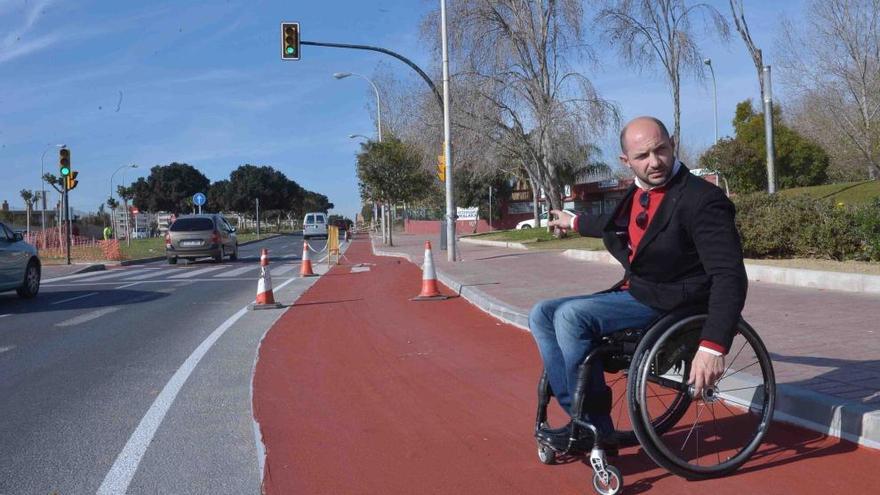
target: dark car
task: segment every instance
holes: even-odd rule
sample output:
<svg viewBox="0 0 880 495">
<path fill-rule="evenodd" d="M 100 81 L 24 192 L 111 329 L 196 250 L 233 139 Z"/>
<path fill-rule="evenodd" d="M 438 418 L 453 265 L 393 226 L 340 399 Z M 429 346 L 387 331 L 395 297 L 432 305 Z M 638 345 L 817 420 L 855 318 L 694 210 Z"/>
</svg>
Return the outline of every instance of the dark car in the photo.
<svg viewBox="0 0 880 495">
<path fill-rule="evenodd" d="M 165 237 L 166 245 L 166 257 L 169 264 L 174 264 L 181 258 L 191 260 L 202 257 L 212 257 L 217 263 L 222 262 L 223 258 L 228 255 L 230 260 L 234 261 L 238 259 L 238 245 L 236 231 L 222 215 L 215 214 L 181 216 L 171 225 Z"/>
</svg>

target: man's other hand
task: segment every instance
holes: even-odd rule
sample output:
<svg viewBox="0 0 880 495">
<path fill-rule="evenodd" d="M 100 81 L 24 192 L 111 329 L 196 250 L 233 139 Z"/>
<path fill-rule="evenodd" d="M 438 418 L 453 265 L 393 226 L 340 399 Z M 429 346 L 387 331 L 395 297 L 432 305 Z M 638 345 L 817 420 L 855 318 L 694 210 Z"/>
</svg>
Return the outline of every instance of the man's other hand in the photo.
<svg viewBox="0 0 880 495">
<path fill-rule="evenodd" d="M 717 380 L 721 377 L 724 371 L 724 356 L 716 356 L 708 352 L 702 351 L 698 351 L 694 357 L 691 367 L 688 384 L 694 386 L 694 398 L 701 397 L 704 387 L 713 386 Z"/>
<path fill-rule="evenodd" d="M 574 215 L 567 211 L 561 210 L 550 210 L 549 214 L 551 218 L 548 222 L 548 226 L 552 231 L 554 228 L 566 231 L 571 230 L 571 223 Z"/>
</svg>

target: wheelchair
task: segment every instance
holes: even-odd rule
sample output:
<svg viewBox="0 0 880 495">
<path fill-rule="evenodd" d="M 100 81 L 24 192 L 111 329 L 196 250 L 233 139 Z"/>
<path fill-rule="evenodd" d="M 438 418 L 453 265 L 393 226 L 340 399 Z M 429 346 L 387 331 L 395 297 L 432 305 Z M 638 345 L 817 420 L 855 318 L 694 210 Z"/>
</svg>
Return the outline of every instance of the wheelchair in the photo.
<svg viewBox="0 0 880 495">
<path fill-rule="evenodd" d="M 674 310 L 662 316 L 643 329 L 627 329 L 604 336 L 582 362 L 573 396 L 568 447 L 560 451 L 538 439 L 538 457 L 543 464 L 553 464 L 563 457 L 587 456 L 593 471 L 592 486 L 599 495 L 616 495 L 623 487 L 623 475 L 611 464 L 597 437 L 597 429 L 587 419 L 585 403 L 591 366 L 603 366 L 607 384 L 615 394 L 610 411 L 615 427 L 615 436 L 621 447 L 639 444 L 655 463 L 673 473 L 692 481 L 720 477 L 735 471 L 749 459 L 760 445 L 772 421 L 775 401 L 775 378 L 769 354 L 755 330 L 740 317 L 733 342 L 725 359 L 725 371 L 717 382 L 695 397 L 693 387 L 687 385 L 692 360 L 698 349 L 702 327 L 707 317 L 705 306 Z M 545 371 L 539 382 L 535 433 L 544 428 L 549 428 L 548 407 L 553 394 Z M 586 450 L 583 445 L 592 434 L 592 449 Z"/>
</svg>

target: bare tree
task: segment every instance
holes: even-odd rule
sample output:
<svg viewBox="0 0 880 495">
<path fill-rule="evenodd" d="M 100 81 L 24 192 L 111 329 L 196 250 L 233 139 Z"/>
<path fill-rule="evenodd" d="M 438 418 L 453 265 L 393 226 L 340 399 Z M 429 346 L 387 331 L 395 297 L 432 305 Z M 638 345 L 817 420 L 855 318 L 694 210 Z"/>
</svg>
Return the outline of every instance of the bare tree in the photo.
<svg viewBox="0 0 880 495">
<path fill-rule="evenodd" d="M 880 0 L 813 0 L 805 12 L 806 22 L 798 26 L 785 21 L 780 46 L 783 55 L 781 65 L 785 83 L 801 97 L 802 104 L 815 106 L 816 111 L 806 111 L 799 114 L 806 119 L 803 129 L 817 142 L 832 149 L 841 142 L 849 143 L 872 177 L 880 175 Z"/>
<path fill-rule="evenodd" d="M 591 143 L 617 121 L 617 111 L 612 104 L 601 97 L 586 76 L 572 70 L 568 57 L 591 56 L 590 48 L 586 43 L 582 23 L 584 13 L 581 0 L 460 0 L 450 6 L 450 41 L 455 64 L 453 114 L 456 144 L 461 140 L 471 143 L 472 158 L 508 168 L 512 173 L 524 171 L 532 184 L 535 195 L 543 188 L 552 208 L 562 208 L 563 179 L 571 166 L 589 166 L 591 156 L 577 154 L 591 148 Z M 460 163 L 462 150 L 456 147 L 456 163 Z M 431 16 L 427 24 L 432 26 L 431 33 L 435 16 Z"/>
<path fill-rule="evenodd" d="M 20 195 L 25 203 L 26 209 L 26 232 L 30 235 L 30 219 L 32 208 L 36 201 L 37 195 L 34 191 L 23 189 L 20 191 Z"/>
<path fill-rule="evenodd" d="M 730 35 L 726 19 L 713 7 L 703 2 L 688 6 L 684 0 L 608 0 L 596 17 L 597 22 L 602 25 L 606 36 L 618 50 L 624 61 L 640 69 L 649 68 L 659 61 L 663 67 L 672 94 L 674 109 L 674 134 L 680 142 L 680 88 L 683 71 L 690 71 L 695 78 L 704 78 L 703 58 L 692 26 L 699 21 L 709 31 L 713 31 L 726 40 Z"/>
<path fill-rule="evenodd" d="M 762 51 L 755 44 L 752 39 L 748 25 L 745 18 L 744 10 L 742 0 L 729 0 L 731 13 L 736 29 L 740 35 L 748 50 L 755 66 L 761 94 L 761 101 L 763 101 L 764 92 L 763 69 L 763 62 Z"/>
</svg>

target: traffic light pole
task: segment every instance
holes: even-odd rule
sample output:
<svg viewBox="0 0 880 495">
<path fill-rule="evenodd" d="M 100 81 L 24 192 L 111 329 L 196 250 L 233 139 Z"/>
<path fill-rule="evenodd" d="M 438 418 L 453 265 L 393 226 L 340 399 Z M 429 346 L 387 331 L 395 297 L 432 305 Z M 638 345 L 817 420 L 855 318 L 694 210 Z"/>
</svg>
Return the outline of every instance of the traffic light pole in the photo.
<svg viewBox="0 0 880 495">
<path fill-rule="evenodd" d="M 71 265 L 71 234 L 70 221 L 69 198 L 69 192 L 66 178 L 62 180 L 63 194 L 62 209 L 63 207 L 63 217 L 62 221 L 66 228 L 65 238 L 66 250 L 66 264 Z"/>
<path fill-rule="evenodd" d="M 421 68 L 409 59 L 397 53 L 387 49 L 379 47 L 364 45 L 318 42 L 304 41 L 300 41 L 300 45 L 305 45 L 329 47 L 365 50 L 383 53 L 391 56 L 403 62 L 419 74 L 420 77 L 424 80 L 436 97 L 441 110 L 443 112 L 443 99 L 433 82 Z"/>
</svg>

